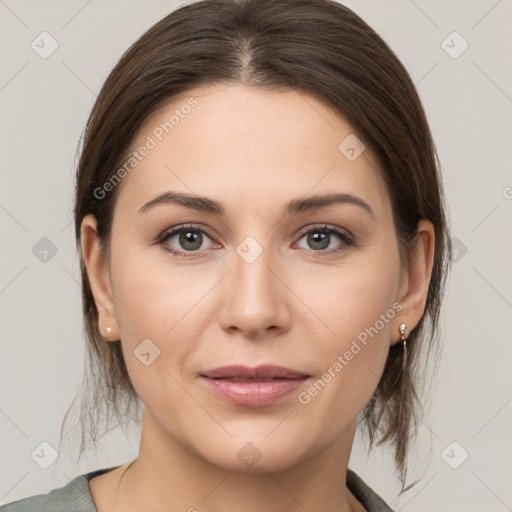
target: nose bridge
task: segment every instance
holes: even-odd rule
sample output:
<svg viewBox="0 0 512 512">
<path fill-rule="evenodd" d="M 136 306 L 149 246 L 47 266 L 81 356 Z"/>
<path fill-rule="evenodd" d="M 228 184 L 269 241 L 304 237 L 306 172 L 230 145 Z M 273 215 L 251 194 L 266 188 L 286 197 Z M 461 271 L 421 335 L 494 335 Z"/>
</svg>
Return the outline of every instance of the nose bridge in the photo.
<svg viewBox="0 0 512 512">
<path fill-rule="evenodd" d="M 287 317 L 284 313 L 287 309 L 280 282 L 271 270 L 275 265 L 272 257 L 273 251 L 269 248 L 265 248 L 253 236 L 247 236 L 236 248 L 233 257 L 233 269 L 228 275 L 228 281 L 224 288 L 222 319 L 224 328 L 231 328 L 236 327 L 248 334 L 254 335 L 270 327 L 283 327 Z"/>
<path fill-rule="evenodd" d="M 234 288 L 239 291 L 237 299 L 241 303 L 246 303 L 246 307 L 253 308 L 255 312 L 264 308 L 270 309 L 275 299 L 276 301 L 275 279 L 268 267 L 272 267 L 272 251 L 269 244 L 266 248 L 261 244 L 252 236 L 247 236 L 236 248 L 235 267 L 233 272 Z"/>
</svg>

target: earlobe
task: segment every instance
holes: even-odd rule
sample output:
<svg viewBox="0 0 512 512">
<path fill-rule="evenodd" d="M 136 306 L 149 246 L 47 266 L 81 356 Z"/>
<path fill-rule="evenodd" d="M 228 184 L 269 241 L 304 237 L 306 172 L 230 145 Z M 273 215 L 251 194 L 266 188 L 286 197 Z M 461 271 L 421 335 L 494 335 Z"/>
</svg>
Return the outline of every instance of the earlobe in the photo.
<svg viewBox="0 0 512 512">
<path fill-rule="evenodd" d="M 82 257 L 87 270 L 88 277 L 98 314 L 98 330 L 107 341 L 115 341 L 120 339 L 120 335 L 116 317 L 107 259 L 100 245 L 97 233 L 97 222 L 93 214 L 89 214 L 83 218 L 81 225 L 81 245 Z"/>
<path fill-rule="evenodd" d="M 396 315 L 398 324 L 392 335 L 391 344 L 401 342 L 398 325 L 402 323 L 405 323 L 409 332 L 418 324 L 424 313 L 430 281 L 434 259 L 435 237 L 435 232 L 432 223 L 426 219 L 422 219 L 418 224 L 414 247 L 412 249 L 409 268 L 405 272 L 404 286 L 401 289 L 401 296 L 400 301 L 402 308 L 400 315 Z"/>
</svg>

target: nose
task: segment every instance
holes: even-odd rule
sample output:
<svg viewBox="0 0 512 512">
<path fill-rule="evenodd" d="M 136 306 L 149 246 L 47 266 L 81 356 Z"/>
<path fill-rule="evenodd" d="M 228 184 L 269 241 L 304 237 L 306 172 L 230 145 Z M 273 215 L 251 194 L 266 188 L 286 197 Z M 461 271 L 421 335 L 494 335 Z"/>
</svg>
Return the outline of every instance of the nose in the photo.
<svg viewBox="0 0 512 512">
<path fill-rule="evenodd" d="M 289 302 L 291 293 L 283 283 L 283 276 L 279 276 L 279 266 L 270 256 L 270 251 L 264 251 L 253 261 L 247 260 L 235 253 L 233 267 L 222 282 L 220 311 L 217 317 L 223 329 L 234 332 L 238 331 L 250 339 L 259 338 L 263 339 L 270 335 L 274 336 L 289 329 L 290 321 L 290 306 Z"/>
</svg>

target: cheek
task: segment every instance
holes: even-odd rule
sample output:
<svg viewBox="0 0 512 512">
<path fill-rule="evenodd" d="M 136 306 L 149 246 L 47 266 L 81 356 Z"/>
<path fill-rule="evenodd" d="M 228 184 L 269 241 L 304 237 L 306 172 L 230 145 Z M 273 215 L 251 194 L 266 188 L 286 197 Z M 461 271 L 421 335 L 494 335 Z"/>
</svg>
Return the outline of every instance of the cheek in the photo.
<svg viewBox="0 0 512 512">
<path fill-rule="evenodd" d="M 156 252 L 162 250 L 156 247 L 149 249 L 153 254 L 149 255 L 147 251 L 118 245 L 116 253 L 112 252 L 112 277 L 117 319 L 120 323 L 123 352 L 129 376 L 137 394 L 146 406 L 164 400 L 169 404 L 181 402 L 171 398 L 181 397 L 182 390 L 172 376 L 181 380 L 180 369 L 187 356 L 197 347 L 197 343 L 205 329 L 204 325 L 208 318 L 208 314 L 205 310 L 206 300 L 200 300 L 216 282 L 213 276 L 206 276 L 202 279 L 190 274 L 192 267 L 165 265 L 165 258 L 155 257 Z"/>
<path fill-rule="evenodd" d="M 331 332 L 323 341 L 317 345 L 316 358 L 324 365 L 318 370 L 317 378 L 299 399 L 305 407 L 332 421 L 325 423 L 335 428 L 343 421 L 351 421 L 355 419 L 371 398 L 376 388 L 384 367 L 389 349 L 392 325 L 396 325 L 396 317 L 400 314 L 401 306 L 396 299 L 398 286 L 399 270 L 398 254 L 390 252 L 389 257 L 383 257 L 384 253 L 369 259 L 356 270 L 352 268 L 340 269 L 329 281 L 320 294 L 309 294 L 310 302 Z"/>
<path fill-rule="evenodd" d="M 301 277 L 302 284 L 297 280 L 295 288 L 315 315 L 324 325 L 323 331 L 331 342 L 323 344 L 327 348 L 335 347 L 342 349 L 361 333 L 378 323 L 377 327 L 380 337 L 389 339 L 390 323 L 385 321 L 394 318 L 397 309 L 392 307 L 397 299 L 400 274 L 398 252 L 392 247 L 387 248 L 384 246 L 363 254 L 355 254 L 342 265 L 306 278 Z M 384 322 L 380 321 L 381 315 L 385 315 Z"/>
<path fill-rule="evenodd" d="M 191 274 L 192 267 L 173 265 L 167 265 L 165 255 L 161 254 L 162 248 L 155 246 L 143 249 L 127 246 L 118 246 L 117 254 L 112 255 L 112 273 L 115 293 L 116 315 L 125 328 L 123 340 L 131 344 L 139 342 L 145 338 L 154 338 L 156 343 L 166 343 L 185 324 L 196 315 L 196 304 L 211 286 L 208 279 L 199 279 Z"/>
</svg>

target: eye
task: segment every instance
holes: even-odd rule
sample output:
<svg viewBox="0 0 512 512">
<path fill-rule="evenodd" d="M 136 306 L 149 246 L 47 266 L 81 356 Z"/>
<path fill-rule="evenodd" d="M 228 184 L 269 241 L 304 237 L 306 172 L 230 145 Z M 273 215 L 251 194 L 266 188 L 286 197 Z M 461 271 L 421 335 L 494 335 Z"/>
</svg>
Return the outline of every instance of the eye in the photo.
<svg viewBox="0 0 512 512">
<path fill-rule="evenodd" d="M 180 255 L 186 257 L 191 257 L 200 256 L 199 252 L 208 248 L 203 246 L 204 242 L 211 239 L 207 232 L 192 225 L 183 225 L 166 232 L 159 238 L 158 243 L 162 245 L 164 249 L 176 255 Z M 173 249 L 172 247 L 177 247 L 177 249 Z"/>
<path fill-rule="evenodd" d="M 345 249 L 349 246 L 353 244 L 353 238 L 348 232 L 338 227 L 325 225 L 320 225 L 309 229 L 302 233 L 300 240 L 306 239 L 307 249 L 325 254 L 329 254 L 336 253 Z M 333 248 L 332 244 L 337 239 L 342 242 Z"/>
<path fill-rule="evenodd" d="M 204 243 L 208 241 L 212 241 L 211 237 L 205 230 L 192 225 L 182 225 L 163 233 L 157 241 L 165 250 L 179 257 L 200 257 L 203 251 L 213 246 L 204 247 Z M 308 247 L 302 248 L 318 254 L 318 256 L 327 255 L 340 252 L 354 243 L 352 235 L 348 232 L 338 227 L 326 225 L 319 225 L 302 232 L 301 236 L 299 240 L 305 239 Z M 331 247 L 336 238 L 340 241 L 337 246 Z"/>
</svg>

